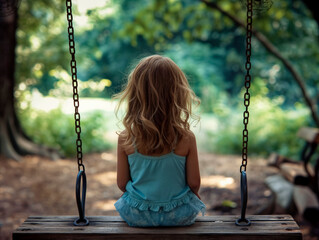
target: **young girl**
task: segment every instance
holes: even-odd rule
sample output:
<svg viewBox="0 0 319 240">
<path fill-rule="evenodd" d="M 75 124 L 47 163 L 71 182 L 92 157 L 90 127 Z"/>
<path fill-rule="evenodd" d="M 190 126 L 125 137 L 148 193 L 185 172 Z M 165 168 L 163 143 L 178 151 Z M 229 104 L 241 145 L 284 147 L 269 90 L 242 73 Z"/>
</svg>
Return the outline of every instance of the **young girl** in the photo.
<svg viewBox="0 0 319 240">
<path fill-rule="evenodd" d="M 120 133 L 118 140 L 117 165 L 117 185 L 124 193 L 120 199 L 114 204 L 120 215 L 130 226 L 141 227 L 164 226 L 180 226 L 193 224 L 199 212 L 205 213 L 205 206 L 201 200 L 198 193 L 200 186 L 200 175 L 195 135 L 190 131 L 189 118 L 193 117 L 191 109 L 194 102 L 200 103 L 191 89 L 185 76 L 181 70 L 170 58 L 154 55 L 142 59 L 129 76 L 126 88 L 119 94 L 120 100 L 118 107 L 125 101 L 127 105 L 127 111 L 123 119 L 124 131 Z"/>
</svg>

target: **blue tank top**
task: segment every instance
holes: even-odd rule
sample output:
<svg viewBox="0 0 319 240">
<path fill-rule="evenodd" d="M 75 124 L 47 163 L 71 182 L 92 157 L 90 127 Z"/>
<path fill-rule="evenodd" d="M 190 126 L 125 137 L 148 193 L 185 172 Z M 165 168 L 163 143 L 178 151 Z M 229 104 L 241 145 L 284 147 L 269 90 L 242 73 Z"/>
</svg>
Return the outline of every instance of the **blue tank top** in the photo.
<svg viewBox="0 0 319 240">
<path fill-rule="evenodd" d="M 129 161 L 131 179 L 126 186 L 126 190 L 129 194 L 127 200 L 133 207 L 134 205 L 140 209 L 150 209 L 156 211 L 161 208 L 168 211 L 188 200 L 187 194 L 190 190 L 187 184 L 185 170 L 186 166 L 186 157 L 177 155 L 173 152 L 160 156 L 147 156 L 140 153 L 136 149 L 135 153 L 128 155 L 128 163 Z"/>
</svg>

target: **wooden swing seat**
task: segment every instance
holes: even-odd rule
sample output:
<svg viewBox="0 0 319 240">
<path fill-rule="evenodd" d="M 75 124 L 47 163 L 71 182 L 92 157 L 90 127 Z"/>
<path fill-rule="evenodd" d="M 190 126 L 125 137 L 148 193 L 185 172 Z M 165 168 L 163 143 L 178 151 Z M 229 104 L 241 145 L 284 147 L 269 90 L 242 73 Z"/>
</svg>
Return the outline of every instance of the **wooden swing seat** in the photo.
<svg viewBox="0 0 319 240">
<path fill-rule="evenodd" d="M 290 215 L 253 215 L 247 217 L 251 222 L 251 226 L 236 226 L 235 221 L 239 216 L 210 216 L 198 217 L 196 221 L 192 226 L 182 227 L 139 228 L 130 227 L 118 216 L 94 216 L 88 217 L 90 222 L 89 226 L 74 226 L 73 222 L 76 217 L 72 216 L 31 216 L 18 228 L 13 233 L 13 240 L 25 240 L 50 239 L 69 240 L 73 239 L 82 240 L 92 239 L 96 240 L 105 239 L 166 239 L 183 240 L 210 239 L 227 240 L 231 239 L 242 240 L 270 240 L 301 240 L 302 236 L 299 227 Z"/>
</svg>

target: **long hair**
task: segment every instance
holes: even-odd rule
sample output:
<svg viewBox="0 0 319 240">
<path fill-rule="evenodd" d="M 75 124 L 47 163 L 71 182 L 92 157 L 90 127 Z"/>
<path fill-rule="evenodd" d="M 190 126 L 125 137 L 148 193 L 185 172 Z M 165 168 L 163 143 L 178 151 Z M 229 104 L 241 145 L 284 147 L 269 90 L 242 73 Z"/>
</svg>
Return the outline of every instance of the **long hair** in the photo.
<svg viewBox="0 0 319 240">
<path fill-rule="evenodd" d="M 192 103 L 199 105 L 200 101 L 196 96 L 190 87 L 187 78 L 179 67 L 169 58 L 158 55 L 152 55 L 141 60 L 129 75 L 127 84 L 123 91 L 114 97 L 121 99 L 120 100 L 115 113 L 118 113 L 120 106 L 125 102 L 127 107 L 126 112 L 122 121 L 125 128 L 123 132 L 125 141 L 123 146 L 128 148 L 134 145 L 140 150 L 148 154 L 156 153 L 160 153 L 168 149 L 172 150 L 174 144 L 184 135 L 190 131 L 190 126 L 189 122 L 190 118 L 196 120 L 200 119 L 192 113 Z"/>
</svg>

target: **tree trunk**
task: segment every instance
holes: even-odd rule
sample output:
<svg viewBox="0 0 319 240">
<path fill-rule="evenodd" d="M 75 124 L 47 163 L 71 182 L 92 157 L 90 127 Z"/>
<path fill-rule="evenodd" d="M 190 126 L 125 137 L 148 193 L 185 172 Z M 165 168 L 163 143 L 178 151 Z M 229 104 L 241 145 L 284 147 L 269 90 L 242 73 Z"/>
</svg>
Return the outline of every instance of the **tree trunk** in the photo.
<svg viewBox="0 0 319 240">
<path fill-rule="evenodd" d="M 308 9 L 311 13 L 314 19 L 317 23 L 319 29 L 319 13 L 317 5 L 317 1 L 309 0 L 303 0 L 304 3 Z"/>
<path fill-rule="evenodd" d="M 319 117 L 317 111 L 317 107 L 315 103 L 311 98 L 308 92 L 304 83 L 305 81 L 304 80 L 297 71 L 294 67 L 290 61 L 282 56 L 280 52 L 266 37 L 266 36 L 259 32 L 253 29 L 252 32 L 253 34 L 260 43 L 272 54 L 281 61 L 288 71 L 292 74 L 293 78 L 296 82 L 300 88 L 305 101 L 309 108 L 311 113 L 312 118 L 317 127 L 319 127 Z M 245 24 L 240 20 L 236 17 L 225 11 L 216 4 L 217 3 L 206 1 L 208 0 L 200 0 L 204 3 L 205 3 L 207 7 L 218 10 L 219 12 L 228 17 L 238 26 L 245 28 L 246 28 Z"/>
<path fill-rule="evenodd" d="M 21 128 L 15 112 L 15 102 L 14 93 L 15 79 L 14 75 L 15 71 L 15 54 L 16 40 L 17 18 L 17 11 L 12 11 L 10 12 L 1 12 L 0 19 L 0 51 L 1 55 L 0 62 L 0 153 L 6 157 L 11 159 L 20 160 L 21 156 L 28 154 L 34 154 L 52 158 L 54 159 L 59 156 L 55 150 L 40 146 L 35 144 L 26 137 Z"/>
</svg>

